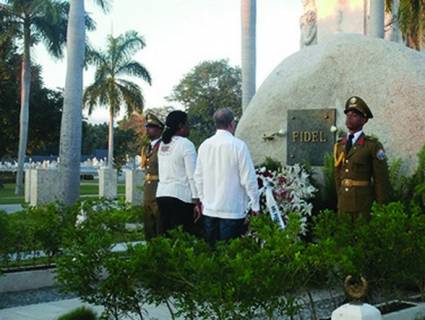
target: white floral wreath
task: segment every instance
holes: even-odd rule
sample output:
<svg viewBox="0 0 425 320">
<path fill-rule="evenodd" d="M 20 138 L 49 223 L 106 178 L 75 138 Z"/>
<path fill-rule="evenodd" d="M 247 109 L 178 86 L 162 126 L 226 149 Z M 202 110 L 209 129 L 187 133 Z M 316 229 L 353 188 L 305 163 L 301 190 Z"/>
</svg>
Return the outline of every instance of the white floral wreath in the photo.
<svg viewBox="0 0 425 320">
<path fill-rule="evenodd" d="M 285 224 L 288 219 L 288 213 L 293 212 L 299 214 L 301 230 L 301 234 L 305 234 L 307 230 L 307 218 L 311 215 L 313 206 L 308 200 L 314 197 L 314 193 L 318 190 L 311 184 L 307 171 L 301 166 L 297 164 L 292 166 L 284 166 L 280 169 L 276 170 L 269 170 L 264 166 L 256 169 L 257 178 L 260 180 L 260 208 L 262 212 L 270 214 L 272 219 L 279 224 L 281 228 L 285 228 Z"/>
</svg>

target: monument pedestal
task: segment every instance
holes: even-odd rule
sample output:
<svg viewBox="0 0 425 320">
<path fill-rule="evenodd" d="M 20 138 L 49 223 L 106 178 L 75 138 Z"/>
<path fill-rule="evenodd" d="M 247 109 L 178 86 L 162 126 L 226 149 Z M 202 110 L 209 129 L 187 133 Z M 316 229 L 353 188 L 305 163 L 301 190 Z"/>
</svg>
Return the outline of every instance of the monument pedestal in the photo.
<svg viewBox="0 0 425 320">
<path fill-rule="evenodd" d="M 116 169 L 108 168 L 104 167 L 106 168 L 100 168 L 98 173 L 99 175 L 99 196 L 100 198 L 104 198 L 112 200 L 117 198 L 117 171 Z"/>
<path fill-rule="evenodd" d="M 39 168 L 37 169 L 32 169 L 29 171 L 30 179 L 30 193 L 29 198 L 31 206 L 36 206 L 56 201 L 58 197 L 58 191 L 59 171 L 56 169 Z"/>
<path fill-rule="evenodd" d="M 143 201 L 143 181 L 144 175 L 142 171 L 138 169 L 134 170 L 127 170 L 125 173 L 125 201 L 133 205 L 142 205 Z"/>
</svg>

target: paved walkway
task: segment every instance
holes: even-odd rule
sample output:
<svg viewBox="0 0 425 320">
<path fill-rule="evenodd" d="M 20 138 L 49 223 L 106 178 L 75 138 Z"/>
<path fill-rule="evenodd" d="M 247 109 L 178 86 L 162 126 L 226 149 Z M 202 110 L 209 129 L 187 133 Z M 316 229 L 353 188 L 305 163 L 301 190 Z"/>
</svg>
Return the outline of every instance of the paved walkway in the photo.
<svg viewBox="0 0 425 320">
<path fill-rule="evenodd" d="M 99 306 L 91 306 L 80 301 L 80 300 L 76 298 L 74 299 L 70 299 L 24 306 L 16 307 L 5 309 L 0 309 L 0 320 L 57 320 L 58 317 L 82 305 L 89 306 L 99 314 L 101 313 L 103 308 Z M 149 306 L 146 308 L 148 312 L 148 319 L 153 319 L 166 320 L 171 319 L 169 312 L 165 305 L 161 305 L 157 307 Z"/>
<path fill-rule="evenodd" d="M 7 212 L 7 213 L 11 213 L 22 210 L 22 206 L 19 204 L 10 204 L 6 205 L 0 205 L 0 210 L 3 210 Z"/>
</svg>

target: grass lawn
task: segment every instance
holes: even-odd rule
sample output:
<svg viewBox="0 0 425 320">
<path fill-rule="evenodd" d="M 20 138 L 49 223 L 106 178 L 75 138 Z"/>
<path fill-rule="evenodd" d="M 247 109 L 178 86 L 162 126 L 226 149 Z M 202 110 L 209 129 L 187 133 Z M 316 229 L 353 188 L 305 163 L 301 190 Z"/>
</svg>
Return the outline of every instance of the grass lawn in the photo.
<svg viewBox="0 0 425 320">
<path fill-rule="evenodd" d="M 14 194 L 15 190 L 15 186 L 14 182 L 9 184 L 4 184 L 2 188 L 0 188 L 0 204 L 23 204 L 24 202 L 24 197 L 22 196 L 17 196 Z"/>
<path fill-rule="evenodd" d="M 16 196 L 14 193 L 15 187 L 14 183 L 7 184 L 7 183 L 3 185 L 3 188 L 0 188 L 0 204 L 24 204 L 24 196 Z M 99 189 L 97 180 L 93 180 L 91 181 L 82 181 L 80 185 L 80 194 L 86 199 L 90 198 L 97 199 L 98 197 L 98 191 Z M 118 184 L 118 196 L 125 196 L 125 186 L 122 182 L 122 184 Z"/>
</svg>

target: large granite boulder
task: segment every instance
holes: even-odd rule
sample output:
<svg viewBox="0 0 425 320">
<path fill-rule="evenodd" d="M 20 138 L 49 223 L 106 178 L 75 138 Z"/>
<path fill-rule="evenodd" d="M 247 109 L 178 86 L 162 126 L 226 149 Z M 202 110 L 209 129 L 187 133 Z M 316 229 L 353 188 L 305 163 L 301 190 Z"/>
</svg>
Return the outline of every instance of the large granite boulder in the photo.
<svg viewBox="0 0 425 320">
<path fill-rule="evenodd" d="M 339 34 L 332 37 L 327 41 L 301 50 L 284 60 L 277 66 L 263 83 L 250 103 L 237 128 L 236 135 L 246 141 L 252 153 L 255 162 L 260 163 L 268 156 L 286 163 L 286 150 L 287 110 L 336 108 L 336 126 L 345 130 L 345 116 L 343 112 L 343 106 L 347 98 L 354 95 L 362 97 L 368 104 L 375 116 L 367 123 L 364 129 L 367 134 L 377 136 L 384 145 L 389 159 L 402 158 L 404 162 L 404 168 L 411 172 L 417 164 L 417 154 L 425 142 L 425 54 L 417 52 L 397 43 L 355 34 Z M 264 139 L 264 135 L 273 137 L 269 140 Z"/>
</svg>

